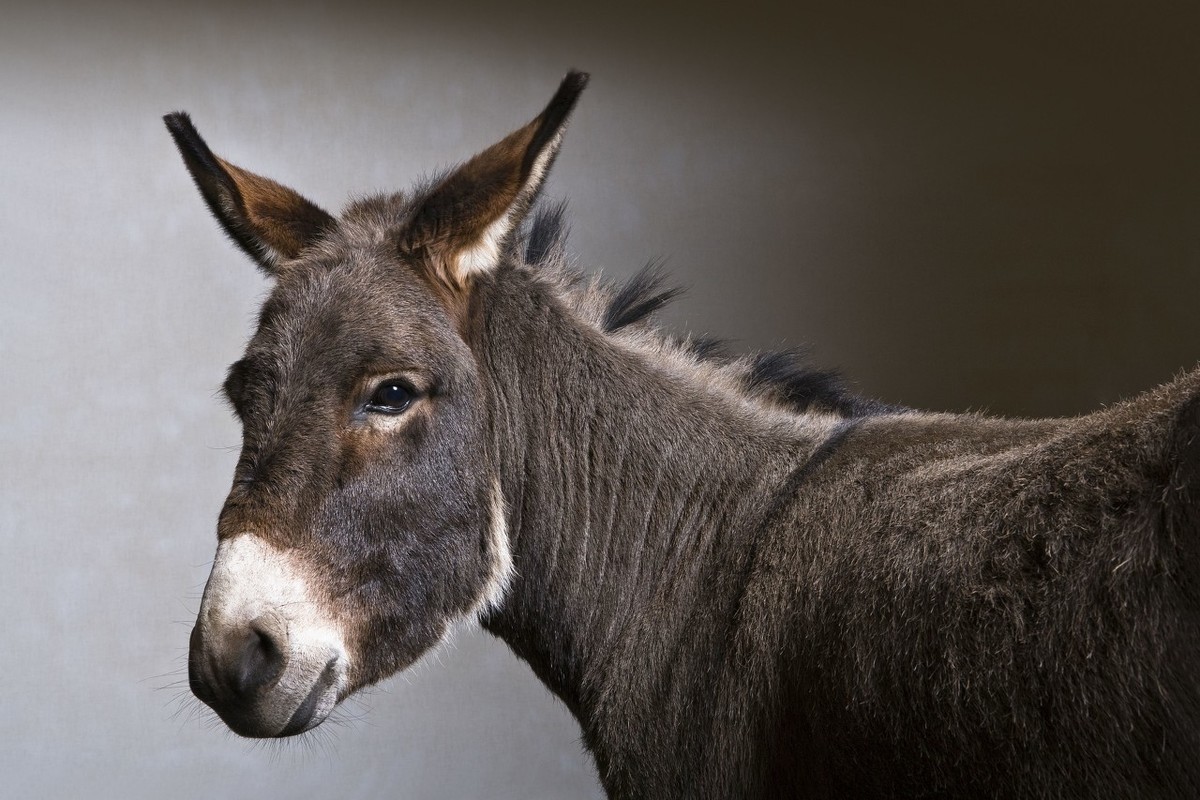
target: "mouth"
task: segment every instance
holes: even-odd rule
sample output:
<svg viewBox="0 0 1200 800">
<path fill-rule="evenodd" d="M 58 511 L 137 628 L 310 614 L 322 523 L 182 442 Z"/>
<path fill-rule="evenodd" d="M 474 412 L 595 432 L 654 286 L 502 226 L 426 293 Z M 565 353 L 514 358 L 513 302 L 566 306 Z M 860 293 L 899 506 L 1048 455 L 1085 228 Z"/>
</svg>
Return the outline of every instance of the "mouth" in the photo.
<svg viewBox="0 0 1200 800">
<path fill-rule="evenodd" d="M 327 663 L 318 680 L 292 715 L 283 729 L 277 736 L 282 738 L 292 736 L 314 728 L 326 719 L 337 702 L 338 665 L 340 660 L 335 655 Z"/>
<path fill-rule="evenodd" d="M 247 738 L 281 738 L 293 736 L 315 728 L 327 719 L 341 698 L 346 681 L 346 660 L 336 652 L 319 664 L 319 670 L 307 669 L 296 658 L 275 682 L 249 694 L 227 691 L 222 687 L 214 688 L 211 682 L 193 676 L 190 682 L 195 696 L 215 711 L 234 733 Z"/>
</svg>

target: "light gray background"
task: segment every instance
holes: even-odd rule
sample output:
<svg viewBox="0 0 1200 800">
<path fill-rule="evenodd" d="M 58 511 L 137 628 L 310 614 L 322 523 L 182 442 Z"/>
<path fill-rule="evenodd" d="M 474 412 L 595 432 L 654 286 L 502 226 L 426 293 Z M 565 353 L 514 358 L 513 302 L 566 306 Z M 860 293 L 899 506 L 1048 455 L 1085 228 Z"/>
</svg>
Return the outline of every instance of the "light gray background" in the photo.
<svg viewBox="0 0 1200 800">
<path fill-rule="evenodd" d="M 238 354 L 266 284 L 209 220 L 158 118 L 185 108 L 217 151 L 336 210 L 348 194 L 395 187 L 471 154 L 537 113 L 570 65 L 594 73 L 548 189 L 572 202 L 574 248 L 582 263 L 624 277 L 650 258 L 662 257 L 690 294 L 665 316 L 670 325 L 734 337 L 742 348 L 813 343 L 818 363 L 840 366 L 868 393 L 916 406 L 1032 415 L 1077 413 L 1159 383 L 1200 358 L 1200 126 L 1195 2 L 1123 5 L 1040 3 L 968 14 L 959 5 L 785 10 L 744 2 L 728 9 L 500 4 L 472 9 L 424 4 L 45 4 L 5 11 L 0 29 L 0 615 L 0 772 L 4 797 L 288 797 L 513 798 L 598 796 L 574 722 L 503 645 L 477 633 L 367 697 L 309 740 L 264 746 L 239 741 L 187 700 L 184 661 L 188 633 L 215 544 L 213 526 L 235 461 L 239 430 L 213 393 Z"/>
</svg>

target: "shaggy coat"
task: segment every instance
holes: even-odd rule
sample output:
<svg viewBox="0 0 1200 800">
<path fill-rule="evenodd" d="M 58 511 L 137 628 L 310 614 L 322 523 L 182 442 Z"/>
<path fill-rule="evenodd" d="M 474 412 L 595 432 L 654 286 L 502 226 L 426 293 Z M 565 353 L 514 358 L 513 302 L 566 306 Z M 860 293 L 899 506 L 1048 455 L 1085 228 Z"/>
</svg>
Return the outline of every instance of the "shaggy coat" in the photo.
<svg viewBox="0 0 1200 800">
<path fill-rule="evenodd" d="M 586 77 L 573 72 L 540 117 L 472 160 L 416 191 L 355 202 L 335 219 L 290 190 L 215 157 L 183 114 L 167 118 L 193 177 L 226 232 L 276 279 L 255 335 L 224 387 L 245 428 L 244 452 L 218 530 L 220 547 L 192 641 L 192 688 L 241 734 L 284 736 L 318 725 L 346 695 L 406 667 L 460 619 L 475 618 L 516 652 L 577 717 L 606 791 L 614 798 L 881 797 L 1195 797 L 1200 795 L 1200 370 L 1130 401 L 1080 418 L 1029 421 L 914 411 L 851 396 L 830 373 L 808 370 L 790 353 L 731 358 L 713 341 L 672 338 L 647 321 L 672 295 L 649 270 L 620 288 L 584 280 L 567 266 L 561 208 L 531 209 Z"/>
</svg>

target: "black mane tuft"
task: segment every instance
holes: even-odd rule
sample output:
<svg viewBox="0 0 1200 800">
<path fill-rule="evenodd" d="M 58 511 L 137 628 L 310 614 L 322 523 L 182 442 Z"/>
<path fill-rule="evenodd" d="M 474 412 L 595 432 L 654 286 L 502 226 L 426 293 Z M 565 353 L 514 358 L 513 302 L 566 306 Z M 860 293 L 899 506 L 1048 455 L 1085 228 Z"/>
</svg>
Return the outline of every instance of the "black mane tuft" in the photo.
<svg viewBox="0 0 1200 800">
<path fill-rule="evenodd" d="M 541 203 L 536 206 L 528 225 L 525 243 L 524 262 L 530 265 L 537 266 L 546 265 L 562 258 L 565 250 L 568 227 L 565 220 L 566 201 L 550 203 Z"/>
<path fill-rule="evenodd" d="M 700 337 L 688 341 L 685 346 L 695 357 L 703 361 L 717 361 L 729 358 L 728 345 L 725 340 L 713 337 Z"/>
<path fill-rule="evenodd" d="M 602 320 L 603 329 L 610 332 L 618 330 L 647 318 L 680 294 L 681 289 L 675 287 L 663 289 L 664 276 L 659 262 L 651 262 L 644 267 L 614 293 L 605 311 Z"/>
<path fill-rule="evenodd" d="M 904 408 L 857 396 L 846 388 L 839 373 L 833 370 L 820 370 L 808 366 L 801 352 L 793 350 L 760 353 L 754 358 L 746 379 L 748 387 L 753 390 L 771 390 L 782 401 L 797 411 L 826 410 L 848 417 L 860 417 L 903 412 Z"/>
</svg>

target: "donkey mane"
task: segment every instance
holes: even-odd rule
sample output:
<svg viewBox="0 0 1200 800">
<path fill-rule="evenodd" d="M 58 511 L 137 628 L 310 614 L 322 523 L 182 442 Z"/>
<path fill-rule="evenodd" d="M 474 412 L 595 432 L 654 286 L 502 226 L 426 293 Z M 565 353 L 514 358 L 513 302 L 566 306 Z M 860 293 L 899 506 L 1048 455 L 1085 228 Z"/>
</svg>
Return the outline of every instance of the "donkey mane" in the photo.
<svg viewBox="0 0 1200 800">
<path fill-rule="evenodd" d="M 598 276 L 588 277 L 571 264 L 567 244 L 566 203 L 541 203 L 515 237 L 508 251 L 509 258 L 557 282 L 566 304 L 594 326 L 613 337 L 628 339 L 653 357 L 668 358 L 695 369 L 698 379 L 712 379 L 714 369 L 725 383 L 748 400 L 801 413 L 822 411 L 849 418 L 901 412 L 907 410 L 857 395 L 847 387 L 838 371 L 812 367 L 804 349 L 787 349 L 730 357 L 725 341 L 708 337 L 678 337 L 654 325 L 654 315 L 683 293 L 683 288 L 666 285 L 667 276 L 659 261 L 651 261 L 623 283 L 609 282 Z"/>
</svg>

